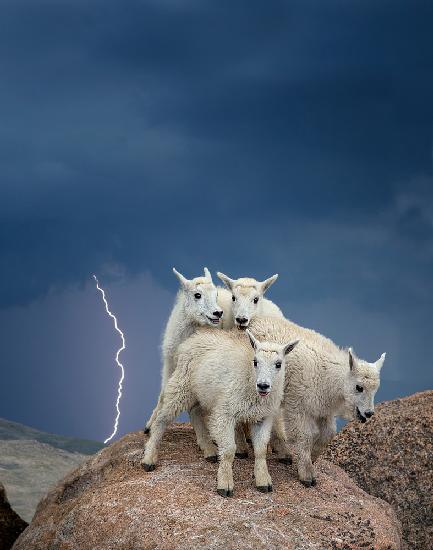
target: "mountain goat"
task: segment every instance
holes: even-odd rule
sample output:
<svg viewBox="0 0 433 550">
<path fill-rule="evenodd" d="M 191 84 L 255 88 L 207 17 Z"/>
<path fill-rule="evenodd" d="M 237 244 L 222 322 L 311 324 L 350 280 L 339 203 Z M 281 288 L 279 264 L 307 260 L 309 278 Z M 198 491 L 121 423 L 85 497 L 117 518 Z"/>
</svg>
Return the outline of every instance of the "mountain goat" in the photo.
<svg viewBox="0 0 433 550">
<path fill-rule="evenodd" d="M 214 326 L 221 326 L 223 311 L 217 302 L 217 290 L 213 283 L 209 270 L 205 266 L 204 271 L 204 277 L 197 277 L 191 280 L 187 279 L 173 267 L 173 271 L 180 283 L 180 288 L 177 295 L 176 301 L 169 318 L 165 329 L 162 344 L 162 355 L 163 361 L 161 391 L 157 405 L 145 426 L 145 433 L 149 433 L 150 428 L 161 400 L 163 392 L 169 378 L 175 369 L 175 355 L 180 344 L 195 332 L 197 327 L 209 325 Z M 194 424 L 194 410 L 191 419 Z"/>
<path fill-rule="evenodd" d="M 242 277 L 237 279 L 233 279 L 218 271 L 217 275 L 224 284 L 226 288 L 218 287 L 218 303 L 223 309 L 224 313 L 222 321 L 222 325 L 225 330 L 228 330 L 235 326 L 242 330 L 246 329 L 252 318 L 259 315 L 274 316 L 283 318 L 283 314 L 277 305 L 263 297 L 265 293 L 276 280 L 278 277 L 278 273 L 261 282 L 251 277 Z M 239 425 L 236 430 L 236 442 L 237 446 L 236 457 L 241 458 L 248 458 L 248 446 L 245 435 L 248 431 L 246 427 Z M 284 456 L 284 449 L 279 445 L 279 455 Z M 274 446 L 278 447 L 278 439 L 273 437 Z M 279 429 L 283 429 L 281 425 Z"/>
<path fill-rule="evenodd" d="M 336 433 L 335 416 L 341 416 L 348 420 L 357 419 L 364 422 L 374 414 L 374 398 L 380 383 L 380 372 L 385 359 L 385 353 L 375 362 L 371 363 L 358 359 L 350 348 L 346 350 L 338 347 L 329 339 L 312 330 L 301 327 L 290 321 L 273 318 L 255 318 L 250 324 L 250 331 L 260 340 L 280 343 L 293 339 L 301 339 L 302 342 L 288 358 L 287 363 L 283 407 L 286 431 L 289 444 L 293 445 L 297 461 L 299 479 L 305 486 L 316 485 L 313 463 Z"/>
<path fill-rule="evenodd" d="M 273 316 L 283 318 L 281 310 L 270 300 L 264 298 L 264 294 L 279 276 L 276 274 L 262 282 L 255 279 L 246 277 L 233 279 L 218 271 L 217 275 L 227 288 L 218 288 L 218 302 L 224 310 L 223 325 L 223 329 L 229 329 L 235 326 L 241 329 L 247 328 L 251 319 L 258 315 L 263 316 Z"/>
<path fill-rule="evenodd" d="M 216 442 L 220 459 L 217 480 L 217 493 L 223 496 L 231 496 L 233 492 L 233 478 L 232 465 L 236 450 L 235 429 L 237 422 L 251 422 L 251 434 L 255 457 L 254 475 L 257 489 L 263 492 L 272 491 L 272 481 L 267 468 L 266 453 L 274 417 L 279 412 L 283 395 L 286 356 L 296 347 L 297 341 L 280 344 L 269 342 L 258 342 L 250 332 L 246 335 L 235 330 L 229 332 L 201 329 L 179 346 L 177 367 L 165 387 L 163 399 L 154 419 L 150 437 L 146 445 L 142 465 L 147 472 L 155 469 L 158 445 L 167 425 L 180 413 L 198 404 L 205 415 L 211 440 Z"/>
<path fill-rule="evenodd" d="M 194 300 L 185 308 L 186 297 L 193 295 L 196 297 L 194 284 L 200 281 L 204 278 L 197 278 L 189 281 L 173 268 L 180 281 L 182 288 L 178 295 L 178 299 L 167 324 L 163 340 L 163 360 L 162 388 L 158 403 L 146 425 L 145 433 L 149 433 L 150 428 L 161 400 L 163 390 L 168 379 L 174 370 L 176 352 L 179 344 L 194 332 L 199 324 L 203 324 L 203 311 L 198 309 L 205 304 L 205 299 L 210 300 L 210 306 L 205 314 L 208 320 L 216 306 L 213 324 L 218 325 L 228 331 L 235 325 L 244 330 L 255 315 L 263 315 L 283 317 L 281 310 L 272 302 L 262 296 L 276 280 L 278 275 L 273 276 L 261 282 L 253 278 L 244 277 L 235 280 L 223 274 L 218 272 L 218 276 L 230 291 L 224 288 L 217 287 L 217 307 L 214 301 L 215 292 L 209 270 L 205 268 L 205 277 L 211 285 L 207 285 L 207 297 L 203 287 L 201 291 L 202 297 L 201 301 Z M 207 439 L 202 435 L 206 430 L 200 409 L 197 405 L 190 412 L 190 417 L 197 436 L 197 442 L 208 460 L 216 460 L 216 450 L 214 444 L 210 447 L 207 443 Z M 243 429 L 240 425 L 236 430 L 237 458 L 248 458 L 248 447 Z"/>
</svg>

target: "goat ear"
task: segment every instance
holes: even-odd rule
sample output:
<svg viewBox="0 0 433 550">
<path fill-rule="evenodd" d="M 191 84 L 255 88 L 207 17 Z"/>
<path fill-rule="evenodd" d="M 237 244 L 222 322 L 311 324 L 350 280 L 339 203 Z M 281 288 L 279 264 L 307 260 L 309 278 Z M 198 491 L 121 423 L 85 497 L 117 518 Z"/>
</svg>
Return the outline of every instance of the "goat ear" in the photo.
<svg viewBox="0 0 433 550">
<path fill-rule="evenodd" d="M 218 277 L 231 292 L 235 281 L 221 272 L 217 272 L 217 275 Z"/>
<path fill-rule="evenodd" d="M 249 338 L 252 347 L 255 351 L 257 348 L 258 342 L 254 336 L 250 331 L 249 329 L 246 329 L 246 332 Z"/>
<path fill-rule="evenodd" d="M 262 282 L 261 285 L 262 293 L 264 294 L 271 285 L 277 280 L 278 276 L 278 274 L 276 274 Z"/>
<path fill-rule="evenodd" d="M 385 360 L 386 354 L 387 353 L 383 353 L 380 357 L 375 363 L 375 365 L 377 369 L 378 372 L 380 372 Z"/>
<path fill-rule="evenodd" d="M 188 288 L 189 284 L 189 280 L 187 279 L 173 267 L 173 272 L 177 277 L 181 285 L 184 289 Z"/>
<path fill-rule="evenodd" d="M 353 371 L 355 368 L 356 370 L 356 358 L 353 351 L 351 347 L 348 349 L 349 359 L 349 366 L 351 371 Z"/>
<path fill-rule="evenodd" d="M 295 340 L 283 346 L 283 354 L 286 355 L 290 353 L 296 346 L 299 342 L 301 340 Z"/>
<path fill-rule="evenodd" d="M 207 267 L 204 267 L 204 274 L 207 279 L 212 283 L 213 283 L 212 277 L 210 272 Z"/>
</svg>

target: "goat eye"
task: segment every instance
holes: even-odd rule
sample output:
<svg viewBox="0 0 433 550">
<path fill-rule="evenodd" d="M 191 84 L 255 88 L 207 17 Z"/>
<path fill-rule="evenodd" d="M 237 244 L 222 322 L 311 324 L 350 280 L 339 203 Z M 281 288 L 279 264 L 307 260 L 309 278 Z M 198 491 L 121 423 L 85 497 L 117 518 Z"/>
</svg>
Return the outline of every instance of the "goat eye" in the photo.
<svg viewBox="0 0 433 550">
<path fill-rule="evenodd" d="M 256 368 L 257 366 L 257 361 L 258 360 L 254 359 L 253 363 Z"/>
<path fill-rule="evenodd" d="M 279 360 L 275 365 L 277 369 L 280 369 L 282 365 L 282 364 Z"/>
<path fill-rule="evenodd" d="M 232 301 L 235 302 L 236 300 L 235 296 L 233 294 L 232 296 Z"/>
<path fill-rule="evenodd" d="M 256 304 L 257 304 L 259 300 L 258 296 L 257 298 L 256 296 L 253 301 L 255 305 Z"/>
<path fill-rule="evenodd" d="M 195 293 L 194 296 L 196 299 L 200 299 L 202 295 L 199 293 Z"/>
<path fill-rule="evenodd" d="M 356 388 L 357 392 L 362 393 L 364 389 L 362 386 L 358 385 L 356 385 Z"/>
</svg>

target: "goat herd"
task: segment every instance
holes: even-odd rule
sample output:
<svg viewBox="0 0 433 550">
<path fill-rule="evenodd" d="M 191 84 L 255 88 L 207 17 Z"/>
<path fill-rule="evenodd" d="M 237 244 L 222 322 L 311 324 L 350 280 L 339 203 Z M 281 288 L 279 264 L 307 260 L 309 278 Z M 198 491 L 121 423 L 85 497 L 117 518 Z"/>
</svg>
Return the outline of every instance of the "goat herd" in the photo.
<svg viewBox="0 0 433 550">
<path fill-rule="evenodd" d="M 262 492 L 272 491 L 272 481 L 268 471 L 266 457 L 269 443 L 281 462 L 291 463 L 291 451 L 295 455 L 299 480 L 306 486 L 316 485 L 313 463 L 336 433 L 336 416 L 364 422 L 374 414 L 374 398 L 380 382 L 380 373 L 385 357 L 385 352 L 376 362 L 370 363 L 358 358 L 351 349 L 341 349 L 329 339 L 312 330 L 301 327 L 286 319 L 277 305 L 263 296 L 277 278 L 277 274 L 262 282 L 250 278 L 232 279 L 221 273 L 216 273 L 226 288 L 215 287 L 209 270 L 205 267 L 204 276 L 189 280 L 173 269 L 180 282 L 180 289 L 165 330 L 162 346 L 163 359 L 162 386 L 158 402 L 145 428 L 145 433 L 150 434 L 146 444 L 142 464 L 146 471 L 155 470 L 158 446 L 168 424 L 184 411 L 188 411 L 196 434 L 198 444 L 206 460 L 219 463 L 217 478 L 217 493 L 223 496 L 232 496 L 234 488 L 232 466 L 235 455 L 240 458 L 248 456 L 247 438 L 251 440 L 255 455 L 254 475 L 257 489 Z"/>
</svg>

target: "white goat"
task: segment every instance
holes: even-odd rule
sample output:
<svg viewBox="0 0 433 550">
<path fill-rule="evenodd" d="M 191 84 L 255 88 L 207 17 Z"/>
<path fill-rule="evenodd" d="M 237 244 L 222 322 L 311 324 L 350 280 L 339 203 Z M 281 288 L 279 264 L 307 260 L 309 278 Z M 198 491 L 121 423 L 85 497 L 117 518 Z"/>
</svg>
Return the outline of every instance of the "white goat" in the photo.
<svg viewBox="0 0 433 550">
<path fill-rule="evenodd" d="M 223 329 L 229 329 L 236 325 L 239 328 L 245 329 L 253 318 L 258 315 L 284 318 L 281 310 L 270 300 L 264 298 L 264 294 L 268 289 L 277 279 L 278 275 L 276 274 L 262 282 L 255 279 L 246 277 L 233 279 L 218 271 L 217 275 L 227 288 L 218 288 L 218 302 L 224 311 L 223 324 Z"/>
<path fill-rule="evenodd" d="M 285 391 L 283 406 L 288 442 L 293 445 L 297 459 L 299 480 L 306 486 L 316 485 L 313 463 L 336 433 L 335 416 L 342 416 L 348 420 L 356 418 L 364 422 L 374 414 L 374 397 L 380 383 L 380 372 L 385 359 L 385 352 L 375 363 L 369 363 L 356 357 L 351 349 L 345 350 L 338 347 L 329 339 L 312 330 L 301 327 L 290 321 L 273 318 L 255 318 L 250 325 L 251 332 L 260 340 L 280 343 L 295 338 L 302 339 L 301 343 L 287 360 Z"/>
<path fill-rule="evenodd" d="M 221 319 L 224 312 L 217 302 L 217 290 L 213 283 L 209 270 L 205 266 L 204 271 L 205 276 L 188 280 L 173 267 L 173 271 L 179 280 L 180 286 L 175 303 L 166 326 L 162 343 L 162 355 L 163 361 L 161 391 L 157 405 L 145 426 L 145 433 L 149 433 L 150 428 L 161 400 L 165 386 L 176 367 L 175 356 L 178 348 L 181 343 L 194 333 L 197 327 L 206 325 L 221 326 Z M 191 419 L 194 424 L 194 411 L 192 411 Z"/>
<path fill-rule="evenodd" d="M 218 288 L 218 302 L 224 312 L 222 323 L 223 328 L 227 330 L 235 326 L 242 330 L 246 329 L 252 319 L 257 316 L 267 316 L 283 318 L 283 314 L 277 305 L 264 297 L 265 293 L 278 278 L 278 273 L 261 282 L 251 277 L 244 277 L 233 279 L 218 271 L 217 275 L 227 288 Z M 239 425 L 236 430 L 236 441 L 237 447 L 236 458 L 248 458 L 248 446 L 246 438 L 248 431 L 247 426 Z M 280 461 L 285 462 L 290 460 L 286 452 L 286 447 L 280 444 L 281 439 L 272 435 L 272 445 L 278 453 Z M 285 433 L 281 419 L 276 419 L 274 432 Z M 207 459 L 212 461 L 212 456 L 208 455 Z"/>
<path fill-rule="evenodd" d="M 173 270 L 180 280 L 182 287 L 166 328 L 163 340 L 163 361 L 162 388 L 158 403 L 146 425 L 145 433 L 149 433 L 150 428 L 161 400 L 164 387 L 175 368 L 175 357 L 179 344 L 194 332 L 204 317 L 203 312 L 208 319 L 215 306 L 213 282 L 209 271 L 205 268 L 205 277 L 211 284 L 207 289 L 208 298 L 211 304 L 206 313 L 199 308 L 205 305 L 206 294 L 201 289 L 202 301 L 194 300 L 185 307 L 188 296 L 195 295 L 194 283 L 200 282 L 202 278 L 187 280 L 175 270 Z M 221 318 L 220 326 L 227 330 L 236 325 L 241 329 L 245 329 L 252 318 L 256 315 L 263 315 L 283 317 L 281 310 L 272 302 L 262 296 L 275 281 L 279 275 L 274 275 L 262 282 L 246 277 L 234 280 L 220 272 L 218 276 L 231 291 L 218 287 L 218 307 L 212 322 L 217 324 Z M 200 408 L 196 405 L 190 412 L 190 418 L 196 432 L 198 445 L 202 448 L 206 459 L 210 461 L 216 461 L 216 449 L 214 445 L 209 446 L 201 414 Z M 239 426 L 236 430 L 237 458 L 248 458 L 248 448 L 243 427 Z"/>
<path fill-rule="evenodd" d="M 231 496 L 233 492 L 233 480 L 232 465 L 236 450 L 235 427 L 238 421 L 251 423 L 251 434 L 255 457 L 255 480 L 257 489 L 263 492 L 272 491 L 272 481 L 267 468 L 266 453 L 274 417 L 279 412 L 284 389 L 285 357 L 296 345 L 298 341 L 282 344 L 257 341 L 251 333 L 247 331 L 250 343 L 244 334 L 234 330 L 229 332 L 202 329 L 181 344 L 178 351 L 178 363 L 176 369 L 166 385 L 163 400 L 152 425 L 151 434 L 146 446 L 142 464 L 147 472 L 155 469 L 158 445 L 167 425 L 182 411 L 190 410 L 197 402 L 205 413 L 210 436 L 217 444 L 220 460 L 217 479 L 217 492 L 223 496 Z"/>
</svg>

